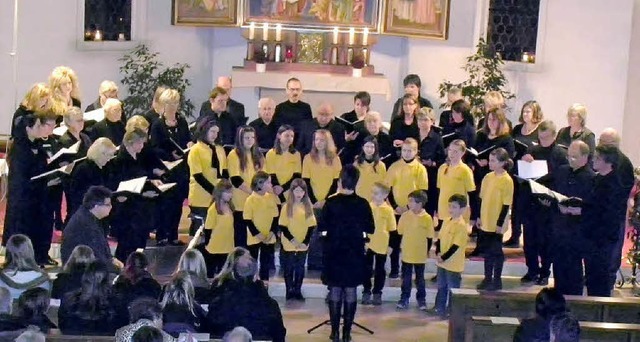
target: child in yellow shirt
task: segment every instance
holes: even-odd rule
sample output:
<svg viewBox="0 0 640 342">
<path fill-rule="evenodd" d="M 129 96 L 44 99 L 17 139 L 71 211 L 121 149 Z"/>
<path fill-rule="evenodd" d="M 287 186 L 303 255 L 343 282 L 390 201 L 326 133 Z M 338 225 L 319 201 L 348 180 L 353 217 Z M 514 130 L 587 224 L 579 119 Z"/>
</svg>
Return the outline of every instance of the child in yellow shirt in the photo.
<svg viewBox="0 0 640 342">
<path fill-rule="evenodd" d="M 389 244 L 389 233 L 396 230 L 396 225 L 395 216 L 392 208 L 386 201 L 390 188 L 380 181 L 373 184 L 372 199 L 370 203 L 375 225 L 375 230 L 373 234 L 368 235 L 369 241 L 366 247 L 366 263 L 367 271 L 363 286 L 364 286 L 361 304 L 366 305 L 372 304 L 378 306 L 382 304 L 381 297 L 386 277 L 385 267 L 387 251 Z M 372 283 L 370 278 L 374 276 L 373 293 L 373 301 L 371 298 Z M 375 264 L 375 275 L 374 272 L 374 262 Z"/>
<path fill-rule="evenodd" d="M 271 192 L 272 186 L 269 174 L 263 171 L 258 171 L 254 176 L 251 182 L 252 193 L 247 199 L 244 206 L 243 217 L 248 230 L 247 244 L 247 248 L 254 259 L 259 261 L 259 277 L 263 282 L 268 283 L 270 266 L 273 261 L 274 248 L 278 224 L 278 198 Z"/>
<path fill-rule="evenodd" d="M 467 196 L 460 194 L 454 194 L 449 199 L 449 208 L 450 218 L 444 222 L 442 228 L 439 233 L 439 238 L 436 244 L 437 278 L 438 290 L 436 297 L 434 313 L 443 318 L 447 318 L 447 304 L 450 294 L 451 288 L 460 288 L 461 278 L 461 274 L 464 270 L 465 256 L 465 249 L 468 241 L 467 224 L 463 217 L 463 215 L 468 205 Z"/>
<path fill-rule="evenodd" d="M 374 136 L 367 136 L 364 140 L 362 151 L 355 159 L 354 166 L 360 171 L 360 176 L 355 190 L 357 195 L 371 202 L 374 187 L 374 183 L 384 181 L 387 173 L 386 167 L 380 157 L 378 142 Z"/>
<path fill-rule="evenodd" d="M 425 278 L 424 273 L 429 251 L 435 234 L 432 217 L 426 211 L 424 207 L 427 202 L 427 195 L 425 191 L 419 190 L 415 190 L 408 195 L 408 210 L 403 213 L 398 223 L 397 230 L 402 237 L 401 243 L 402 253 L 402 275 L 401 298 L 397 304 L 397 309 L 407 309 L 411 290 L 412 273 L 415 269 L 416 294 L 419 310 L 426 310 L 426 299 Z"/>
<path fill-rule="evenodd" d="M 229 253 L 235 248 L 234 239 L 234 218 L 233 213 L 234 207 L 232 202 L 233 192 L 233 186 L 229 180 L 221 179 L 217 184 L 213 193 L 213 203 L 208 210 L 205 223 L 205 248 L 201 251 L 205 259 L 207 267 L 207 276 L 212 279 L 217 273 L 221 271 Z"/>
</svg>

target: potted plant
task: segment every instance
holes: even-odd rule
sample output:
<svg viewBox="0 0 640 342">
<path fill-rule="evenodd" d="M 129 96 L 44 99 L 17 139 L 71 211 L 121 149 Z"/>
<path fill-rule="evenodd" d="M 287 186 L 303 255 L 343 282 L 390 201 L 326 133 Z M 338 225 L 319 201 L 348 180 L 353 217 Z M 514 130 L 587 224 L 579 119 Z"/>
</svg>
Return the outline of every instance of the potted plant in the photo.
<svg viewBox="0 0 640 342">
<path fill-rule="evenodd" d="M 256 64 L 256 72 L 261 73 L 267 72 L 266 71 L 266 67 L 267 57 L 265 53 L 262 49 L 256 49 L 255 53 L 254 54 L 254 61 Z"/>
<path fill-rule="evenodd" d="M 362 69 L 364 68 L 365 64 L 364 56 L 361 54 L 354 54 L 351 61 L 352 71 L 352 76 L 355 77 L 362 77 Z"/>
<path fill-rule="evenodd" d="M 470 102 L 473 115 L 482 115 L 483 99 L 484 95 L 490 91 L 497 91 L 501 93 L 506 100 L 514 98 L 515 94 L 509 92 L 506 88 L 508 82 L 501 68 L 504 63 L 498 54 L 493 52 L 482 37 L 478 43 L 476 53 L 467 57 L 466 64 L 462 67 L 469 75 L 467 80 L 457 84 L 446 80 L 439 85 L 438 91 L 441 98 L 445 98 L 450 88 L 455 87 L 462 89 L 462 95 Z M 443 103 L 442 107 L 446 106 Z"/>
</svg>

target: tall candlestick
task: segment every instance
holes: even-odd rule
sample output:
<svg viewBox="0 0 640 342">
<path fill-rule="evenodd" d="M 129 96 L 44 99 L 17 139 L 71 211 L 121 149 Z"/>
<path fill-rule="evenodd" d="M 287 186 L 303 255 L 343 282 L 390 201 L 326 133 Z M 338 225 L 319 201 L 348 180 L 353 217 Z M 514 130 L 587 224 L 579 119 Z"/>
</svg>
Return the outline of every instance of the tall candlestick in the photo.
<svg viewBox="0 0 640 342">
<path fill-rule="evenodd" d="M 264 23 L 263 26 L 263 35 L 262 40 L 267 41 L 268 39 L 268 23 Z"/>
<path fill-rule="evenodd" d="M 338 44 L 339 31 L 338 27 L 334 27 L 333 32 L 333 43 L 334 45 Z"/>
<path fill-rule="evenodd" d="M 369 29 L 367 28 L 365 28 L 363 33 L 362 44 L 363 46 L 367 46 L 368 45 L 368 41 Z"/>
<path fill-rule="evenodd" d="M 355 28 L 351 27 L 349 30 L 349 45 L 354 45 L 355 41 Z"/>
<path fill-rule="evenodd" d="M 255 23 L 253 22 L 251 22 L 249 26 L 249 40 L 254 40 L 255 36 Z"/>
<path fill-rule="evenodd" d="M 281 41 L 282 35 L 282 26 L 281 24 L 277 24 L 276 27 L 276 41 Z"/>
</svg>

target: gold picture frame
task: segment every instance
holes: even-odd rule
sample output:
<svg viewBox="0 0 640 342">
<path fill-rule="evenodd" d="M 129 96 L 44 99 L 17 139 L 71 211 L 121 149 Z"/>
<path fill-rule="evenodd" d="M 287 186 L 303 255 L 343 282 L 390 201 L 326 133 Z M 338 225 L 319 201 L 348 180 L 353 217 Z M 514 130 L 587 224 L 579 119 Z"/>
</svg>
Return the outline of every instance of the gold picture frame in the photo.
<svg viewBox="0 0 640 342">
<path fill-rule="evenodd" d="M 384 34 L 444 40 L 448 39 L 448 29 L 450 17 L 450 4 L 451 0 L 384 0 L 384 13 L 382 25 L 382 33 Z"/>
<path fill-rule="evenodd" d="M 172 0 L 172 25 L 199 26 L 214 26 L 233 27 L 238 25 L 238 5 L 241 1 L 233 0 Z"/>
</svg>

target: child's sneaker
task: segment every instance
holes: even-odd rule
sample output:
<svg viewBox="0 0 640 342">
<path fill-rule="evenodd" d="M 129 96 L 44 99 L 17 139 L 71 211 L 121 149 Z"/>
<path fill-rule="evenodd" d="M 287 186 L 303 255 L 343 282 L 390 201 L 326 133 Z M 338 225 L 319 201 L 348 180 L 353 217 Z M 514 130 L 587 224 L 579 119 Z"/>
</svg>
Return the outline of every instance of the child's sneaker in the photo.
<svg viewBox="0 0 640 342">
<path fill-rule="evenodd" d="M 377 306 L 378 306 L 382 305 L 381 294 L 374 294 L 373 297 L 372 301 L 372 305 Z"/>
<path fill-rule="evenodd" d="M 421 311 L 427 311 L 427 306 L 425 301 L 419 301 L 418 304 L 418 309 Z"/>
<path fill-rule="evenodd" d="M 408 308 L 408 300 L 406 299 L 400 299 L 397 304 L 396 307 L 401 310 L 404 310 Z"/>
<path fill-rule="evenodd" d="M 361 303 L 363 305 L 371 305 L 371 294 L 369 293 L 363 293 Z"/>
</svg>

